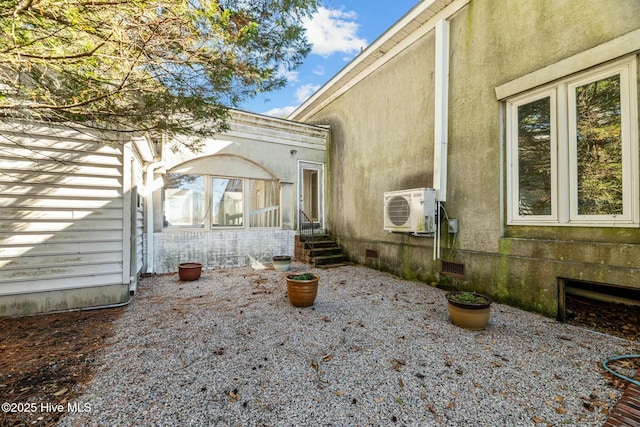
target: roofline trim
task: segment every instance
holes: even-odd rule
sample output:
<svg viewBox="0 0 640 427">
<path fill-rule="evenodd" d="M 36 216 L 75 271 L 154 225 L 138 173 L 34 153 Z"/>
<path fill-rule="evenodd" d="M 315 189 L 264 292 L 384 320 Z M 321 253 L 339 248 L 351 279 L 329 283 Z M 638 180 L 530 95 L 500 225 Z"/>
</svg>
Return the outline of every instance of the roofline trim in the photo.
<svg viewBox="0 0 640 427">
<path fill-rule="evenodd" d="M 288 120 L 303 121 L 328 104 L 396 56 L 416 41 L 434 29 L 436 24 L 439 20 L 446 19 L 468 4 L 472 0 L 424 0 L 417 5 L 392 26 L 295 110 L 288 116 Z"/>
</svg>

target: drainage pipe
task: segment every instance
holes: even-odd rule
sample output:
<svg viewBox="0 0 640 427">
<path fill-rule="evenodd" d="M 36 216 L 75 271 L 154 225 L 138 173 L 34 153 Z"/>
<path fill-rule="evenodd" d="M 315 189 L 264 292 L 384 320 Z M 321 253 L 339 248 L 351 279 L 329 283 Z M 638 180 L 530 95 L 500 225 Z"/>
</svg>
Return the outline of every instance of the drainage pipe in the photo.
<svg viewBox="0 0 640 427">
<path fill-rule="evenodd" d="M 447 172 L 448 122 L 449 63 L 449 47 L 450 31 L 449 23 L 445 18 L 435 24 L 435 58 L 434 95 L 435 99 L 434 118 L 434 155 L 433 178 L 433 186 L 436 190 L 437 218 L 436 232 L 434 238 L 434 260 L 439 259 L 441 255 L 440 249 L 441 241 L 441 204 L 446 201 L 447 191 Z"/>
</svg>

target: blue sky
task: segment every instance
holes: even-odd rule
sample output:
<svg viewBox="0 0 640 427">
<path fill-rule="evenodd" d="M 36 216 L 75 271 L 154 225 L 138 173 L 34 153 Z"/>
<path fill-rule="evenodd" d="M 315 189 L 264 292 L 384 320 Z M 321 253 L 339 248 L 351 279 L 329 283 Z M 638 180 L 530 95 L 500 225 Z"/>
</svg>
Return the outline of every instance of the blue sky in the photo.
<svg viewBox="0 0 640 427">
<path fill-rule="evenodd" d="M 420 0 L 324 0 L 323 5 L 311 19 L 304 22 L 308 40 L 313 44 L 313 49 L 302 66 L 293 72 L 286 72 L 288 83 L 286 87 L 280 91 L 263 94 L 250 101 L 243 103 L 240 108 L 247 111 L 281 117 L 285 117 L 351 61 L 360 51 L 374 41 L 417 4 Z"/>
</svg>

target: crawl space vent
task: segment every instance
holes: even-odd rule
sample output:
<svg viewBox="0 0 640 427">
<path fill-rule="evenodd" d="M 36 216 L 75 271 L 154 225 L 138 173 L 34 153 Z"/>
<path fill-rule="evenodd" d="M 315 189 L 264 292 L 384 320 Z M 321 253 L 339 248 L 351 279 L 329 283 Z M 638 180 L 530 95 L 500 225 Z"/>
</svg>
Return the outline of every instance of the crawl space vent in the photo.
<svg viewBox="0 0 640 427">
<path fill-rule="evenodd" d="M 378 259 L 378 250 L 366 249 L 365 253 L 365 257 L 368 258 L 374 259 Z"/>
<path fill-rule="evenodd" d="M 463 263 L 459 263 L 450 261 L 444 261 L 444 259 L 441 263 L 441 273 L 447 275 L 462 277 L 466 276 L 465 275 L 465 267 Z"/>
</svg>

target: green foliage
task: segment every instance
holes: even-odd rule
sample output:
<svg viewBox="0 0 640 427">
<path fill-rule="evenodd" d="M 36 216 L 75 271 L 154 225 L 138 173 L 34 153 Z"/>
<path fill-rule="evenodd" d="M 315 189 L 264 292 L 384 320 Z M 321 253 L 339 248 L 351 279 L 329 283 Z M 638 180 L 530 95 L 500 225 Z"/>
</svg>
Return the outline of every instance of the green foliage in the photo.
<svg viewBox="0 0 640 427">
<path fill-rule="evenodd" d="M 477 305 L 484 305 L 490 303 L 491 301 L 489 298 L 481 294 L 475 292 L 465 291 L 461 291 L 459 292 L 450 292 L 446 294 L 448 300 L 464 304 Z"/>
<path fill-rule="evenodd" d="M 0 5 L 0 118 L 21 118 L 80 123 L 106 129 L 161 132 L 206 136 L 225 129 L 227 109 L 260 93 L 280 88 L 286 83 L 283 70 L 297 68 L 311 49 L 299 21 L 316 9 L 319 0 L 120 0 L 105 2 L 78 0 L 4 0 Z"/>
<path fill-rule="evenodd" d="M 619 76 L 614 76 L 576 88 L 577 108 L 578 213 L 585 215 L 611 214 L 623 214 L 622 154 L 620 80 Z"/>
<path fill-rule="evenodd" d="M 315 275 L 311 273 L 303 273 L 301 274 L 289 276 L 290 279 L 295 280 L 313 280 L 315 277 Z"/>
</svg>

